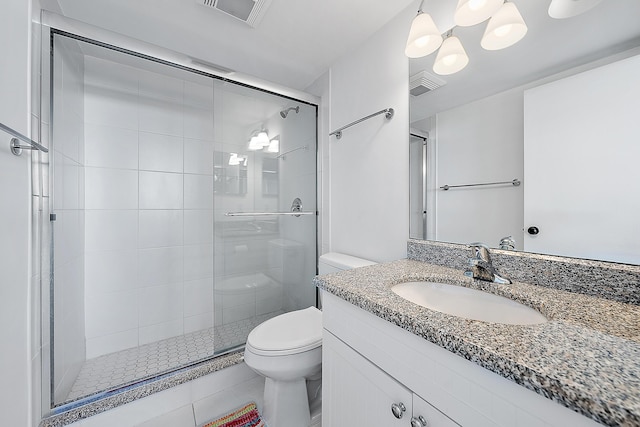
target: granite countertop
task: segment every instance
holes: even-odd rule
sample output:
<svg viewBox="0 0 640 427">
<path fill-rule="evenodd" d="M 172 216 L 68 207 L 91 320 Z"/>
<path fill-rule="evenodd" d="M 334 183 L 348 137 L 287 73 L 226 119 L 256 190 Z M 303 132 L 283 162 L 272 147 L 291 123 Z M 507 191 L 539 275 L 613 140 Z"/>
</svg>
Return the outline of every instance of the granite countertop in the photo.
<svg viewBox="0 0 640 427">
<path fill-rule="evenodd" d="M 314 282 L 318 287 L 433 343 L 605 425 L 640 426 L 640 306 L 592 296 L 518 282 L 508 285 L 503 285 L 474 280 L 463 275 L 461 270 L 410 260 L 401 260 L 317 277 Z M 538 310 L 550 320 L 546 323 L 526 326 L 499 324 L 470 320 L 431 310 L 405 300 L 391 291 L 393 285 L 404 282 L 422 280 L 435 281 L 478 289 L 508 297 Z"/>
</svg>

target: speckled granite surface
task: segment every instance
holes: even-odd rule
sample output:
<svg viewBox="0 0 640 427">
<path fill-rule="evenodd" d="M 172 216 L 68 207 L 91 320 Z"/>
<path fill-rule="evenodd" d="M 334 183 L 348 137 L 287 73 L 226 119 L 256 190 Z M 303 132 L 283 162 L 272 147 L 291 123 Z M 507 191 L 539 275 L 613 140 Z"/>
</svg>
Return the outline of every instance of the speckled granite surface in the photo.
<svg viewBox="0 0 640 427">
<path fill-rule="evenodd" d="M 117 393 L 110 396 L 66 411 L 46 418 L 41 421 L 40 427 L 61 427 L 98 414 L 156 393 L 187 382 L 225 368 L 243 362 L 243 352 L 235 352 L 199 364 L 168 375 L 164 378 Z"/>
<path fill-rule="evenodd" d="M 516 282 L 510 285 L 501 285 L 473 280 L 464 276 L 461 268 L 454 269 L 413 260 L 401 260 L 318 277 L 314 280 L 318 287 L 440 346 L 456 354 L 603 424 L 613 426 L 640 426 L 640 306 L 547 287 Z M 524 326 L 498 324 L 469 320 L 430 310 L 405 300 L 389 290 L 394 284 L 418 280 L 430 280 L 480 289 L 508 297 L 537 309 L 550 319 L 548 323 Z"/>
<path fill-rule="evenodd" d="M 491 255 L 493 264 L 499 272 L 513 280 L 563 290 L 610 299 L 631 304 L 640 305 L 640 266 L 574 258 L 491 249 Z M 463 270 L 467 267 L 467 263 L 470 252 L 468 245 L 416 240 L 409 240 L 407 247 L 407 258 L 411 259 Z"/>
</svg>

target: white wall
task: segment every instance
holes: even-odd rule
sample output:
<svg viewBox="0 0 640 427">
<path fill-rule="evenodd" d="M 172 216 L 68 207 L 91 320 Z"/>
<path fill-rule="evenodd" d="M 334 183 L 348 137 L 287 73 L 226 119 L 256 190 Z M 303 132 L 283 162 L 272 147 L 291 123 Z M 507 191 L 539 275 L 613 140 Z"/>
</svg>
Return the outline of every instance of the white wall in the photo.
<svg viewBox="0 0 640 427">
<path fill-rule="evenodd" d="M 409 190 L 408 155 L 409 151 L 408 76 L 408 61 L 403 52 L 409 27 L 415 13 L 415 8 L 410 6 L 355 51 L 347 55 L 331 67 L 328 80 L 329 97 L 323 101 L 329 105 L 329 128 L 333 130 L 377 111 L 390 107 L 395 108 L 395 116 L 389 121 L 381 115 L 345 130 L 340 140 L 328 137 L 326 128 L 321 130 L 323 157 L 328 151 L 328 158 L 322 169 L 323 206 L 322 211 L 330 216 L 329 223 L 330 250 L 378 261 L 386 261 L 406 257 L 406 244 L 409 226 Z M 317 94 L 322 90 L 314 85 Z M 323 240 L 322 249 L 327 249 Z M 327 238 L 323 229 L 323 239 Z"/>
<path fill-rule="evenodd" d="M 30 157 L 28 153 L 16 158 L 9 150 L 10 136 L 0 131 L 0 312 L 0 341 L 3 347 L 0 357 L 0 411 L 3 425 L 20 427 L 30 425 L 30 391 L 32 355 L 30 348 L 30 282 L 30 236 L 29 232 L 31 200 L 30 196 L 29 167 Z M 24 134 L 30 135 L 30 30 L 31 7 L 29 2 L 22 0 L 8 0 L 3 2 L 0 17 L 0 38 L 3 42 L 0 57 L 0 94 L 4 102 L 0 103 L 0 121 Z"/>
<path fill-rule="evenodd" d="M 436 190 L 436 235 L 431 237 L 437 240 L 464 244 L 479 241 L 496 248 L 501 237 L 514 236 L 518 250 L 523 248 L 523 186 L 504 185 L 458 188 L 440 191 L 439 186 L 508 181 L 515 179 L 523 180 L 523 91 L 519 88 L 505 92 L 437 114 L 436 132 L 430 132 L 437 147 L 437 180 L 428 187 Z"/>
</svg>

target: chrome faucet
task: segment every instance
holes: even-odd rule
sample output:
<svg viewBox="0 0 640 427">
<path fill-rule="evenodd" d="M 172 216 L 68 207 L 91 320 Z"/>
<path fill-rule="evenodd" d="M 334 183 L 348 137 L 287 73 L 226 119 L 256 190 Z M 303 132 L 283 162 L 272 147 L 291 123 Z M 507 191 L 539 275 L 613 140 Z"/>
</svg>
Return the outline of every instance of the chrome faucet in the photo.
<svg viewBox="0 0 640 427">
<path fill-rule="evenodd" d="M 472 255 L 469 262 L 470 269 L 464 272 L 465 275 L 472 278 L 482 280 L 503 284 L 512 284 L 511 280 L 499 274 L 496 270 L 492 263 L 488 247 L 482 243 L 471 243 L 470 247 L 472 251 Z"/>
</svg>

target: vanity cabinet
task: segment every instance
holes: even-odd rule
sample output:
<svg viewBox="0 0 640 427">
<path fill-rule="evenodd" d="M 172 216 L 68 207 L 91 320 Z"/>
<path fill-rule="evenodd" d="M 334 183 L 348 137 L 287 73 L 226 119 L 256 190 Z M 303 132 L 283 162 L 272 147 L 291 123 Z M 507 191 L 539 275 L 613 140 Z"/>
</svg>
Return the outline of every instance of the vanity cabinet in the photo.
<svg viewBox="0 0 640 427">
<path fill-rule="evenodd" d="M 379 368 L 333 335 L 325 330 L 323 336 L 323 424 L 333 426 L 352 426 L 356 425 L 373 426 L 452 427 L 458 425 L 410 390 L 392 378 Z"/>
<path fill-rule="evenodd" d="M 323 292 L 323 424 L 335 427 L 344 427 L 358 425 L 377 427 L 405 426 L 422 427 L 418 422 L 411 424 L 412 417 L 423 416 L 430 427 L 449 426 L 498 427 L 552 427 L 591 427 L 600 425 L 594 421 L 513 382 L 389 322 L 334 295 Z M 391 406 L 402 402 L 405 408 L 403 417 L 398 419 L 393 416 Z"/>
</svg>

